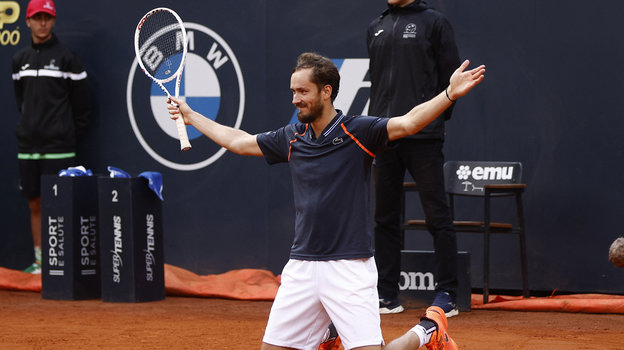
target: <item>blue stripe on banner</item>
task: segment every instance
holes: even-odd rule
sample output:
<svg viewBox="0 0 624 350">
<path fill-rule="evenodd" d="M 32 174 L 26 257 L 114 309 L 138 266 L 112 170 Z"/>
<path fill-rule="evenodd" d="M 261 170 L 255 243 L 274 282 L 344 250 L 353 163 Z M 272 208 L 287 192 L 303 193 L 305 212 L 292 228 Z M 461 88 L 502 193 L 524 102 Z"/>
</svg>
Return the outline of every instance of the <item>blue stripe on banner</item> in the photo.
<svg viewBox="0 0 624 350">
<path fill-rule="evenodd" d="M 340 70 L 342 65 L 344 61 L 344 59 L 331 59 L 333 63 L 337 66 L 338 70 Z"/>
<path fill-rule="evenodd" d="M 186 101 L 189 105 L 193 106 L 193 109 L 198 112 L 210 119 L 215 120 L 219 112 L 221 97 L 197 97 L 187 96 Z M 187 133 L 190 140 L 192 140 L 203 135 L 195 127 L 191 126 L 187 126 Z"/>
</svg>

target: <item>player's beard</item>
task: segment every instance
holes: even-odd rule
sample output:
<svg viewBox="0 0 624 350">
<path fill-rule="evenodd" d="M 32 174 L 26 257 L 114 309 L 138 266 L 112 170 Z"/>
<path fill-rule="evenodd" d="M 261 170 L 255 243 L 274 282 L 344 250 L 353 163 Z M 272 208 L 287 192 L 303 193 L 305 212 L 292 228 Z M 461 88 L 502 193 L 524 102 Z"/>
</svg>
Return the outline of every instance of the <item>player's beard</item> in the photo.
<svg viewBox="0 0 624 350">
<path fill-rule="evenodd" d="M 323 105 L 320 96 L 319 96 L 318 100 L 313 103 L 306 103 L 301 107 L 309 107 L 309 112 L 305 114 L 301 112 L 300 107 L 297 116 L 298 120 L 302 123 L 311 123 L 318 119 L 322 114 L 323 109 Z"/>
</svg>

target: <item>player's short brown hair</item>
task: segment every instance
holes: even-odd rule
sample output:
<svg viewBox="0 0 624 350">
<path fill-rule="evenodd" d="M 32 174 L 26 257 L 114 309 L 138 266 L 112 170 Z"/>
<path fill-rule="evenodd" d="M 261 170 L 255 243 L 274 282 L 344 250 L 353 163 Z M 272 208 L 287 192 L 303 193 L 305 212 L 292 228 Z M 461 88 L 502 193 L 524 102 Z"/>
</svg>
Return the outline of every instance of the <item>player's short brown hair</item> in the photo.
<svg viewBox="0 0 624 350">
<path fill-rule="evenodd" d="M 329 85 L 332 87 L 331 101 L 333 102 L 338 94 L 340 81 L 340 76 L 336 65 L 328 58 L 318 54 L 310 52 L 300 54 L 297 60 L 297 64 L 293 70 L 293 73 L 300 70 L 311 68 L 312 70 L 312 82 L 316 84 L 320 91 L 324 85 Z"/>
</svg>

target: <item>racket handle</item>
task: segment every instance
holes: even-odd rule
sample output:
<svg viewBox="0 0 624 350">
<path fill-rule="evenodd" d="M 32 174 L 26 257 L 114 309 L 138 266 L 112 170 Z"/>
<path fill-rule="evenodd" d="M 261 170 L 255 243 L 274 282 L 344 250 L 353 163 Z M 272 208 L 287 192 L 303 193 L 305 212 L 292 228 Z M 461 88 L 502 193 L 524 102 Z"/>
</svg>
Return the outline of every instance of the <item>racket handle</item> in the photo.
<svg viewBox="0 0 624 350">
<path fill-rule="evenodd" d="M 176 126 L 180 142 L 180 145 L 181 151 L 187 151 L 191 149 L 192 147 L 189 140 L 185 123 L 184 122 L 183 117 L 179 116 L 176 120 L 175 118 Z M 169 102 L 172 105 L 178 107 L 178 105 L 170 99 Z"/>
<path fill-rule="evenodd" d="M 186 126 L 182 117 L 180 117 L 175 120 L 179 138 L 180 140 L 180 146 L 182 151 L 187 151 L 191 149 L 191 145 L 187 134 Z"/>
</svg>

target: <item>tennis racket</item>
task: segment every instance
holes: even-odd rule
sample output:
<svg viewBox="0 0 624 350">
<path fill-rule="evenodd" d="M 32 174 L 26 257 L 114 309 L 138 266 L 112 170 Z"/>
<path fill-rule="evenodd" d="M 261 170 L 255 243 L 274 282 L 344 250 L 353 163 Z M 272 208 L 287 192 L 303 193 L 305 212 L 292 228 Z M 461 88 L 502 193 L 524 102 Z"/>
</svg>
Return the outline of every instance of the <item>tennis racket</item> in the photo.
<svg viewBox="0 0 624 350">
<path fill-rule="evenodd" d="M 164 84 L 175 79 L 175 98 L 179 97 L 179 91 L 181 78 L 184 67 L 187 51 L 187 34 L 182 21 L 176 12 L 167 8 L 155 8 L 143 16 L 136 27 L 134 44 L 137 60 L 143 72 L 150 78 L 170 97 L 172 96 Z M 186 151 L 191 148 L 183 118 L 176 118 L 176 125 L 180 142 L 181 150 Z"/>
</svg>

